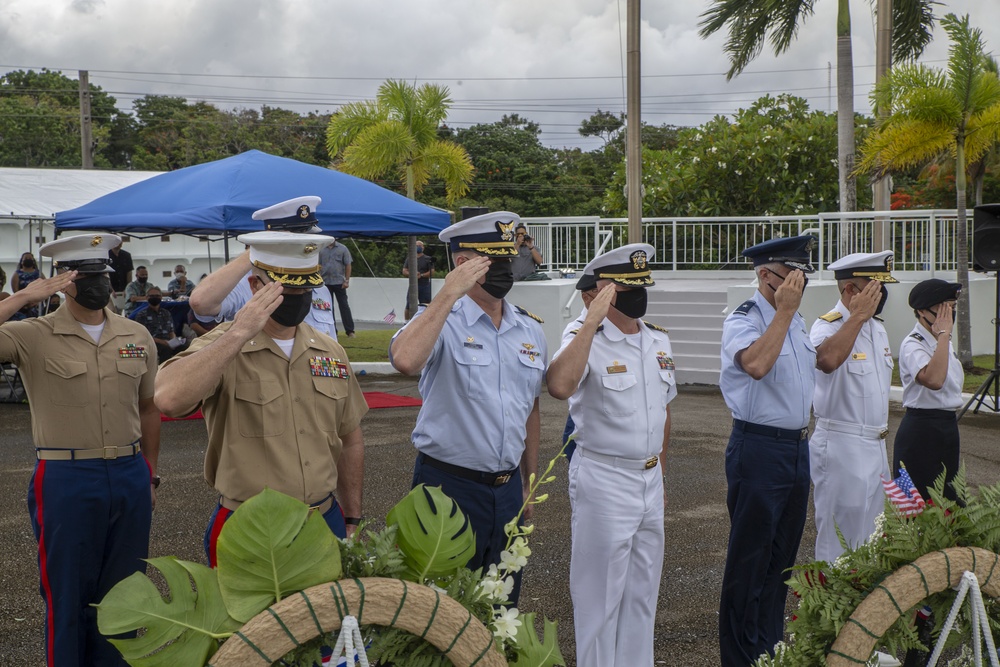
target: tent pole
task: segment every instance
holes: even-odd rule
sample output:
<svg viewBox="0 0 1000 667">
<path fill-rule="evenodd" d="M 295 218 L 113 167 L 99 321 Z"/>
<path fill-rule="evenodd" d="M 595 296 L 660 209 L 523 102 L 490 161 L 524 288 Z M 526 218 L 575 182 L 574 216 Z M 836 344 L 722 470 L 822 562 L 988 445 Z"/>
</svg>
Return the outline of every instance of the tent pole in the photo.
<svg viewBox="0 0 1000 667">
<path fill-rule="evenodd" d="M 223 235 L 224 251 L 224 260 L 227 265 L 230 260 L 229 243 L 229 239 L 228 232 L 224 231 Z"/>
</svg>

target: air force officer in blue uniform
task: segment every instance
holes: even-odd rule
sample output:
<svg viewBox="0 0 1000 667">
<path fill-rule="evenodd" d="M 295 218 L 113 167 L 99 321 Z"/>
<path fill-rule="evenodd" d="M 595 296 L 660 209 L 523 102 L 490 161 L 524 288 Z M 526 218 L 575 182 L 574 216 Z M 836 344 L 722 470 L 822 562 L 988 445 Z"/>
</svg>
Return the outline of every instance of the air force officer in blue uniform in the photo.
<svg viewBox="0 0 1000 667">
<path fill-rule="evenodd" d="M 536 472 L 540 429 L 538 398 L 548 356 L 540 319 L 503 299 L 513 285 L 514 228 L 520 217 L 513 213 L 499 212 L 468 218 L 441 231 L 438 238 L 449 243 L 457 266 L 447 276 L 439 294 L 391 339 L 390 360 L 396 369 L 407 375 L 420 374 L 419 388 L 423 403 L 411 438 L 418 451 L 413 482 L 442 487 L 467 516 L 476 535 L 476 553 L 467 565 L 472 570 L 498 563 L 507 541 L 504 525 L 515 518 L 526 497 L 529 476 Z M 512 605 L 517 603 L 519 577 L 515 576 L 515 589 L 510 597 Z"/>
<path fill-rule="evenodd" d="M 745 250 L 743 255 L 753 260 L 759 290 L 727 317 L 723 325 L 721 390 L 735 420 L 726 452 L 727 500 L 731 526 L 720 604 L 720 652 L 723 667 L 746 667 L 782 639 L 787 571 L 794 563 L 806 518 L 810 479 L 807 431 L 815 382 L 816 353 L 802 317 L 797 313 L 807 281 L 805 274 L 815 271 L 809 260 L 813 237 L 802 236 L 768 241 Z"/>
</svg>

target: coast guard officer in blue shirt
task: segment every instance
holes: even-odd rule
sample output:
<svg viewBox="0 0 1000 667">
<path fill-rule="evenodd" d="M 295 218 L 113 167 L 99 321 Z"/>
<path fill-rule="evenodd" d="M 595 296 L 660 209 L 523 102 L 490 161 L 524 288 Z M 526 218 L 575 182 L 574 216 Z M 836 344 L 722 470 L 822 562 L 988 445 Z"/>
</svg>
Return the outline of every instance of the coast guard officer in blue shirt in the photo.
<svg viewBox="0 0 1000 667">
<path fill-rule="evenodd" d="M 449 244 L 457 267 L 446 276 L 443 288 L 428 306 L 422 305 L 416 316 L 391 339 L 389 358 L 395 368 L 406 375 L 420 374 L 419 388 L 423 401 L 411 439 L 418 450 L 413 483 L 439 487 L 457 502 L 476 534 L 476 553 L 467 566 L 472 570 L 498 563 L 507 538 L 503 527 L 516 516 L 527 495 L 529 475 L 536 472 L 540 428 L 538 400 L 547 358 L 546 342 L 538 318 L 503 299 L 514 284 L 510 258 L 515 256 L 514 231 L 519 215 L 500 211 L 466 219 L 442 231 L 438 237 Z M 515 577 L 512 605 L 517 603 L 519 577 Z"/>
<path fill-rule="evenodd" d="M 735 420 L 726 452 L 727 498 L 731 527 L 720 604 L 720 652 L 723 667 L 747 667 L 765 652 L 772 654 L 774 645 L 783 638 L 787 569 L 793 566 L 805 522 L 810 481 L 807 430 L 815 382 L 816 351 L 810 340 L 803 318 L 797 313 L 809 273 L 815 271 L 809 260 L 814 239 L 809 235 L 768 241 L 747 249 L 742 254 L 752 260 L 758 281 L 758 291 L 729 315 L 723 324 L 721 390 Z"/>
</svg>

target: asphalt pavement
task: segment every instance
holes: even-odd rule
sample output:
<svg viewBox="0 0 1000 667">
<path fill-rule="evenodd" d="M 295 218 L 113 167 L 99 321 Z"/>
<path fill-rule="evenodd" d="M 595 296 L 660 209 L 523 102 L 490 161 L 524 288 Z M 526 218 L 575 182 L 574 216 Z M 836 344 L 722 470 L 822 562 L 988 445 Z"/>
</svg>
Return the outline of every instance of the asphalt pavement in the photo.
<svg viewBox="0 0 1000 667">
<path fill-rule="evenodd" d="M 684 386 L 672 406 L 673 421 L 671 447 L 666 462 L 668 505 L 666 513 L 666 550 L 655 639 L 657 665 L 697 667 L 718 665 L 717 610 L 729 525 L 725 502 L 724 452 L 732 419 L 717 388 Z M 27 488 L 34 462 L 28 405 L 0 404 L 0 560 L 0 666 L 43 666 L 42 629 L 43 604 L 38 592 L 37 550 L 26 509 Z M 203 562 L 202 536 L 216 497 L 201 476 L 206 436 L 203 421 L 164 422 L 159 474 L 163 477 L 153 524 L 151 556 L 172 555 Z M 530 540 L 532 553 L 525 575 L 520 609 L 559 620 L 560 644 L 569 665 L 575 664 L 571 600 L 568 587 L 570 514 L 566 488 L 566 464 L 562 460 L 554 468 L 558 479 L 547 487 L 550 499 L 536 509 L 536 529 Z M 366 443 L 365 515 L 380 519 L 408 491 L 415 454 L 409 439 L 418 408 L 372 409 L 362 424 Z M 1000 416 L 968 414 L 961 422 L 962 450 L 971 485 L 994 484 L 1000 477 Z M 558 453 L 567 411 L 566 403 L 543 394 L 541 465 Z M 360 377 L 363 389 L 418 397 L 416 379 L 392 376 Z M 811 561 L 815 532 L 811 510 L 798 559 Z M 891 409 L 889 444 L 903 414 L 897 405 Z"/>
</svg>

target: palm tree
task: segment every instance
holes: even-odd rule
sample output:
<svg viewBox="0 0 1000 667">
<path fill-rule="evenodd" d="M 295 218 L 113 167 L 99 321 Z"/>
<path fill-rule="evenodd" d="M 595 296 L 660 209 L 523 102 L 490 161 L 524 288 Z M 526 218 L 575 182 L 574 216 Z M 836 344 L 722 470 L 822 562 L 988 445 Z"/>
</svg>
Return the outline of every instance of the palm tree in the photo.
<svg viewBox="0 0 1000 667">
<path fill-rule="evenodd" d="M 969 256 L 966 211 L 966 195 L 969 167 L 983 158 L 1000 139 L 1000 82 L 986 55 L 981 31 L 970 27 L 968 14 L 961 19 L 950 13 L 941 22 L 951 41 L 947 73 L 920 65 L 906 65 L 893 69 L 872 94 L 875 106 L 888 112 L 862 146 L 858 172 L 873 171 L 878 177 L 894 170 L 916 166 L 942 153 L 951 152 L 954 157 L 958 220 L 956 234 L 955 262 L 958 279 L 963 286 L 958 303 L 958 356 L 967 368 L 971 367 L 972 357 L 968 282 Z"/>
<path fill-rule="evenodd" d="M 335 167 L 347 173 L 371 180 L 395 174 L 405 184 L 407 196 L 412 199 L 433 179 L 438 178 L 444 181 L 447 198 L 450 204 L 466 193 L 474 171 L 471 158 L 461 145 L 438 138 L 438 129 L 446 118 L 451 101 L 447 87 L 427 83 L 419 87 L 402 81 L 387 80 L 379 87 L 375 101 L 353 102 L 343 106 L 330 120 L 326 134 L 327 148 Z M 409 300 L 411 304 L 417 304 L 417 281 L 416 236 L 408 238 Z"/>
<path fill-rule="evenodd" d="M 738 74 L 761 52 L 765 40 L 770 41 L 777 56 L 789 48 L 802 22 L 813 13 L 814 0 L 712 0 L 712 5 L 702 16 L 700 35 L 706 37 L 728 26 L 728 38 L 725 46 L 731 65 L 727 80 Z M 856 181 L 854 175 L 855 137 L 853 64 L 849 0 L 838 0 L 837 41 L 838 157 L 840 210 L 845 212 L 857 209 Z M 893 62 L 916 58 L 930 40 L 934 19 L 931 8 L 935 0 L 896 0 L 893 4 Z"/>
</svg>

